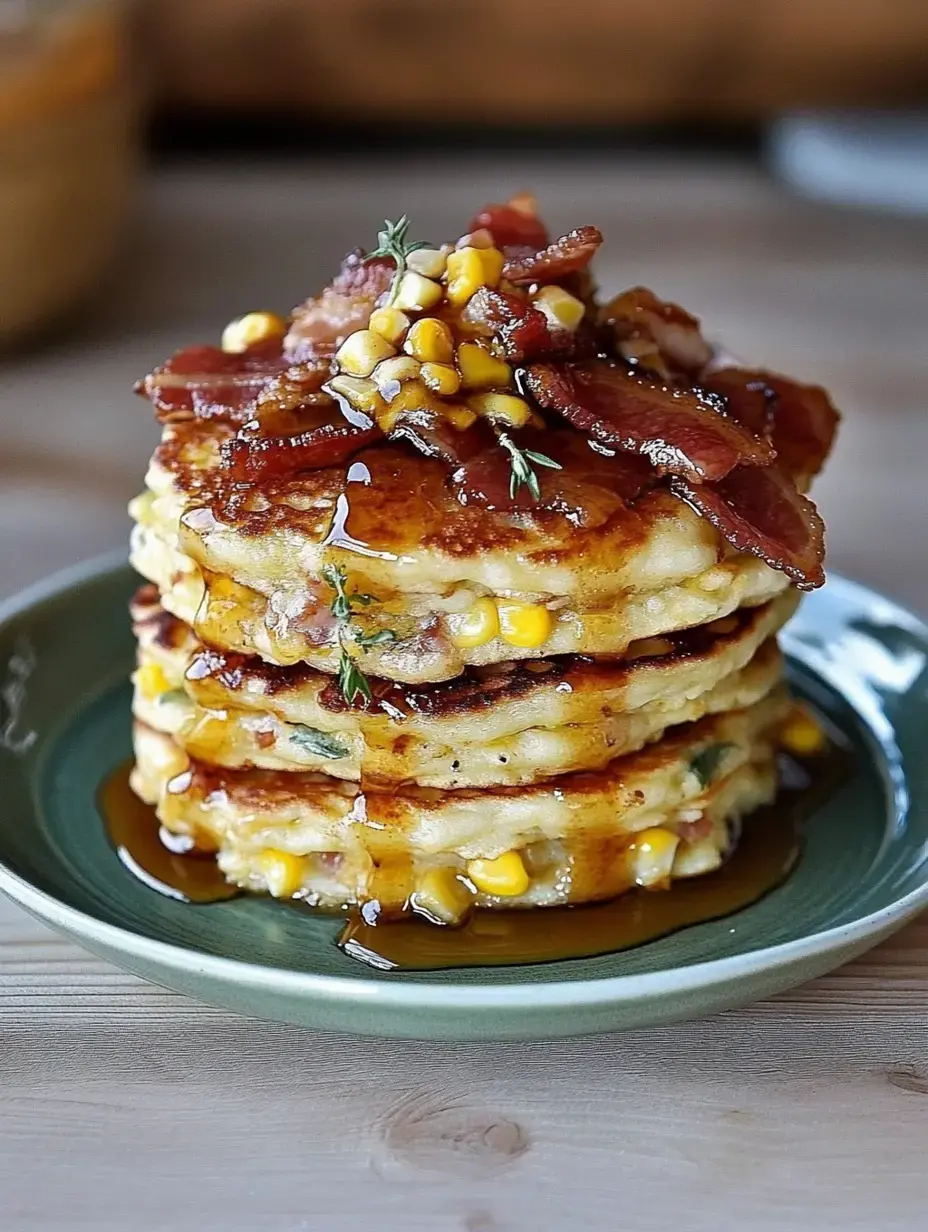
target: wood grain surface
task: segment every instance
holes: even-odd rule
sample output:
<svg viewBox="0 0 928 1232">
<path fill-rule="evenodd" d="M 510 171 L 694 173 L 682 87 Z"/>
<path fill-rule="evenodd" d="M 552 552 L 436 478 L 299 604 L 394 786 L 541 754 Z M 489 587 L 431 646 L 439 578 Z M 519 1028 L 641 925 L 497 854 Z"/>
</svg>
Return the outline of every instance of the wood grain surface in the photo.
<svg viewBox="0 0 928 1232">
<path fill-rule="evenodd" d="M 928 1206 L 928 922 L 924 918 L 858 962 L 776 999 L 705 1021 L 639 1033 L 549 1043 L 465 1046 L 364 1041 L 240 1019 L 145 984 L 85 954 L 5 901 L 0 904 L 0 1228 L 15 1232 L 354 1232 L 368 1228 L 393 1232 L 663 1232 L 670 1228 L 699 1232 L 919 1232 Z M 928 451 L 926 224 L 832 211 L 791 200 L 754 168 L 731 163 L 510 159 L 359 165 L 314 163 L 165 171 L 148 183 L 133 250 L 101 301 L 59 339 L 0 366 L 0 591 L 6 593 L 62 564 L 125 539 L 124 501 L 138 485 L 156 434 L 143 405 L 128 393 L 133 379 L 181 342 L 215 338 L 226 318 L 250 307 L 289 307 L 324 277 L 341 252 L 373 235 L 380 219 L 409 208 L 418 234 L 439 238 L 467 216 L 474 200 L 526 185 L 538 187 L 554 226 L 596 221 L 609 238 L 599 273 L 607 287 L 645 281 L 700 313 L 735 352 L 831 385 L 847 416 L 839 445 L 818 492 L 830 528 L 831 564 L 928 611 L 923 461 Z"/>
<path fill-rule="evenodd" d="M 608 124 L 618 120 L 747 119 L 798 106 L 915 104 L 927 96 L 923 61 L 928 43 L 928 7 L 916 0 L 805 0 L 801 3 L 755 0 L 748 6 L 735 0 L 574 0 L 569 4 L 529 0 L 196 0 L 144 0 L 145 31 L 139 50 L 150 65 L 155 97 L 163 103 L 221 108 L 291 108 L 311 121 L 349 115 L 386 123 L 398 120 L 521 123 L 556 120 Z"/>
</svg>

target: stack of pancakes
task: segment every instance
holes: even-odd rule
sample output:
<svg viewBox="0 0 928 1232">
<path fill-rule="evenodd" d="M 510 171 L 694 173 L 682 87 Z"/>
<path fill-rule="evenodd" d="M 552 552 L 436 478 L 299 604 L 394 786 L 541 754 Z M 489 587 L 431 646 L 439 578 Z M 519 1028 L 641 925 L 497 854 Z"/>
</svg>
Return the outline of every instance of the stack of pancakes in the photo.
<svg viewBox="0 0 928 1232">
<path fill-rule="evenodd" d="M 137 794 L 154 806 L 171 843 L 214 852 L 226 878 L 247 890 L 332 907 L 358 904 L 391 914 L 413 909 L 442 924 L 459 920 L 473 907 L 544 906 L 608 898 L 637 885 L 654 889 L 718 867 L 737 841 L 742 817 L 775 795 L 777 739 L 789 706 L 776 634 L 798 603 L 797 585 L 817 584 L 822 545 L 790 542 L 789 514 L 758 513 L 732 486 L 667 463 L 668 444 L 690 459 L 697 448 L 672 437 L 682 391 L 711 384 L 708 358 L 680 359 L 699 331 L 680 309 L 637 297 L 633 330 L 597 308 L 585 268 L 546 263 L 545 280 L 580 301 L 596 347 L 542 364 L 503 328 L 480 335 L 513 369 L 531 418 L 525 423 L 469 422 L 450 445 L 441 406 L 415 407 L 407 421 L 347 406 L 335 382 L 343 340 L 363 328 L 391 292 L 359 283 L 357 256 L 338 281 L 283 323 L 258 329 L 256 340 L 182 352 L 143 384 L 165 426 L 142 494 L 134 503 L 133 563 L 146 579 L 131 608 L 139 650 L 134 699 Z M 827 450 L 819 420 L 802 419 L 790 394 L 810 389 L 765 376 L 762 424 L 753 417 L 759 374 L 722 369 L 701 414 L 742 424 L 791 463 L 776 475 L 815 534 L 802 492 Z M 639 447 L 558 420 L 543 378 L 555 371 L 581 380 L 580 367 L 607 363 L 649 396 L 666 395 L 668 420 Z M 462 243 L 467 248 L 494 243 L 508 263 L 497 286 L 512 300 L 537 295 L 537 284 L 504 277 L 541 242 L 515 243 L 499 206 Z M 503 433 L 539 458 L 535 495 L 494 475 Z M 236 467 L 236 447 L 257 441 L 273 466 Z M 652 423 L 655 403 L 638 420 Z"/>
</svg>

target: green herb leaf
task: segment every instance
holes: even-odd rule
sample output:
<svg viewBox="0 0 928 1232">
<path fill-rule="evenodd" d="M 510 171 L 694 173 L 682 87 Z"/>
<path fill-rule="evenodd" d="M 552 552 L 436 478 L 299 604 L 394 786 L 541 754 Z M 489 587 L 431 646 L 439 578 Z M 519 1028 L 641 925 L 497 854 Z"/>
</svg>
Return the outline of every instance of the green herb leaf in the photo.
<svg viewBox="0 0 928 1232">
<path fill-rule="evenodd" d="M 353 639 L 358 646 L 365 650 L 375 646 L 393 642 L 397 639 L 394 630 L 385 629 L 370 634 L 357 631 L 353 631 Z"/>
<path fill-rule="evenodd" d="M 387 306 L 392 305 L 398 295 L 400 284 L 407 268 L 407 259 L 410 254 L 429 246 L 425 241 L 408 241 L 407 237 L 409 226 L 408 217 L 404 214 L 396 223 L 385 220 L 383 230 L 378 233 L 378 247 L 366 255 L 365 260 L 384 257 L 394 259 L 396 270 L 387 301 Z"/>
<path fill-rule="evenodd" d="M 538 478 L 530 463 L 557 470 L 562 469 L 561 465 L 546 455 L 532 450 L 521 450 L 506 432 L 498 434 L 498 441 L 510 455 L 511 470 L 510 483 L 510 497 L 514 500 L 521 486 L 526 485 L 536 501 L 540 499 L 540 487 Z"/>
<path fill-rule="evenodd" d="M 372 694 L 369 682 L 366 676 L 346 649 L 342 645 L 337 681 L 343 696 L 349 705 L 353 704 L 358 696 L 362 696 L 368 705 L 372 699 Z"/>
<path fill-rule="evenodd" d="M 730 743 L 717 743 L 709 745 L 696 754 L 690 763 L 690 769 L 696 776 L 703 790 L 707 787 L 715 775 L 726 752 L 733 747 Z"/>
<path fill-rule="evenodd" d="M 348 755 L 349 749 L 335 737 L 304 724 L 292 724 L 289 738 L 293 743 L 306 752 L 329 759 L 338 759 Z"/>
</svg>

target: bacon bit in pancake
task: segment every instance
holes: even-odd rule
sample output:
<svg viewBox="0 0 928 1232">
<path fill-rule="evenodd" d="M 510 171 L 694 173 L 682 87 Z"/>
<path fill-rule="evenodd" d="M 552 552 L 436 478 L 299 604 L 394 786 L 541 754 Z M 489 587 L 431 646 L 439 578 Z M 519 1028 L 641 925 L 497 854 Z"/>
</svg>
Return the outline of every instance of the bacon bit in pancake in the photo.
<svg viewBox="0 0 928 1232">
<path fill-rule="evenodd" d="M 503 277 L 514 283 L 555 283 L 575 272 L 586 269 L 598 249 L 603 242 L 603 236 L 596 227 L 584 226 L 562 236 L 543 249 L 531 255 L 510 258 L 503 267 Z"/>
<path fill-rule="evenodd" d="M 675 389 L 642 381 L 623 368 L 600 360 L 586 363 L 534 364 L 524 371 L 525 386 L 543 408 L 560 414 L 573 426 L 612 447 L 645 455 L 660 472 L 684 475 L 694 483 L 721 478 L 738 465 L 764 465 L 775 457 L 771 446 L 722 413 L 720 401 L 695 389 Z"/>
<path fill-rule="evenodd" d="M 346 423 L 327 423 L 292 436 L 237 436 L 221 445 L 221 464 L 235 482 L 252 483 L 271 478 L 285 477 L 305 469 L 320 469 L 342 463 L 360 449 L 375 442 L 382 435 L 378 427 L 359 428 Z"/>
<path fill-rule="evenodd" d="M 346 257 L 336 278 L 319 296 L 309 299 L 294 311 L 292 324 L 283 344 L 284 351 L 290 360 L 301 361 L 316 358 L 330 358 L 347 336 L 366 326 L 378 299 L 389 290 L 396 269 L 393 259 L 379 258 L 367 259 L 358 249 Z"/>
<path fill-rule="evenodd" d="M 830 450 L 840 417 L 825 390 L 818 386 L 803 384 L 785 377 L 763 371 L 729 367 L 711 373 L 705 380 L 706 387 L 725 396 L 730 414 L 756 434 L 767 435 L 776 451 L 779 465 L 793 477 L 807 480 L 819 472 Z"/>
<path fill-rule="evenodd" d="M 671 481 L 672 491 L 701 515 L 710 521 L 733 547 L 759 557 L 772 567 L 789 575 L 801 589 L 812 589 L 824 583 L 824 525 L 813 503 L 797 491 L 791 479 L 776 464 L 763 467 L 739 467 L 716 483 L 691 484 L 677 475 Z"/>
<path fill-rule="evenodd" d="M 286 370 L 289 362 L 281 353 L 279 339 L 233 354 L 211 345 L 192 346 L 179 351 L 160 367 L 136 384 L 135 392 L 150 399 L 160 423 L 173 423 L 195 419 L 221 419 L 233 422 L 243 422 L 251 417 L 251 408 L 268 384 Z"/>
<path fill-rule="evenodd" d="M 548 245 L 548 234 L 543 222 L 527 210 L 508 204 L 488 204 L 474 216 L 468 228 L 468 233 L 483 229 L 489 230 L 497 247 L 505 250 L 511 248 L 523 248 L 536 253 Z"/>
</svg>

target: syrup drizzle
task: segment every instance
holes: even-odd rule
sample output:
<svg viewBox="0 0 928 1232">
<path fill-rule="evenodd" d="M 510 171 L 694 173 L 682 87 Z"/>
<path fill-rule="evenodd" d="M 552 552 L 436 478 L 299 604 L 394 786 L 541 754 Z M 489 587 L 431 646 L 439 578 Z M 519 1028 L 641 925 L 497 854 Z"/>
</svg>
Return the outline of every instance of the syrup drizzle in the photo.
<svg viewBox="0 0 928 1232">
<path fill-rule="evenodd" d="M 427 970 L 536 963 L 595 956 L 629 949 L 696 924 L 731 916 L 762 898 L 785 882 L 801 857 L 803 828 L 808 818 L 846 775 L 848 755 L 843 747 L 832 744 L 828 751 L 801 762 L 784 757 L 779 795 L 773 803 L 758 810 L 745 820 L 742 836 L 731 858 L 715 873 L 675 882 L 670 892 L 634 890 L 605 903 L 530 910 L 476 910 L 461 928 L 442 928 L 415 917 L 376 923 L 376 912 L 351 911 L 337 942 L 347 956 L 379 969 Z M 150 888 L 184 902 L 202 904 L 230 899 L 242 893 L 224 880 L 211 852 L 163 831 L 152 808 L 137 798 L 129 786 L 130 762 L 117 767 L 101 786 L 99 803 L 111 840 L 125 868 Z"/>
</svg>

